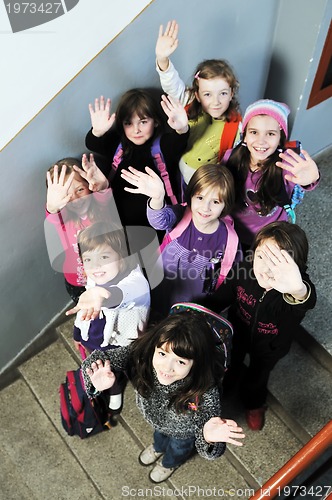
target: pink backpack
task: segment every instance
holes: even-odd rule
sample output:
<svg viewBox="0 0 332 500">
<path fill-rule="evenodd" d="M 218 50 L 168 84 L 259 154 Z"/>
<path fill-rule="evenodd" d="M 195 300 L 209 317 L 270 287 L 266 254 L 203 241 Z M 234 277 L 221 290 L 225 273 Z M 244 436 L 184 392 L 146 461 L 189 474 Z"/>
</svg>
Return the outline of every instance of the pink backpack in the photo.
<svg viewBox="0 0 332 500">
<path fill-rule="evenodd" d="M 238 247 L 239 239 L 234 227 L 233 219 L 229 216 L 227 216 L 222 218 L 227 230 L 227 242 L 224 256 L 221 262 L 220 272 L 217 281 L 215 289 L 219 287 L 226 277 L 233 264 Z M 187 207 L 182 218 L 176 226 L 168 233 L 164 237 L 160 247 L 160 252 L 162 252 L 169 243 L 180 236 L 189 225 L 192 219 L 192 213 L 189 207 Z"/>
</svg>

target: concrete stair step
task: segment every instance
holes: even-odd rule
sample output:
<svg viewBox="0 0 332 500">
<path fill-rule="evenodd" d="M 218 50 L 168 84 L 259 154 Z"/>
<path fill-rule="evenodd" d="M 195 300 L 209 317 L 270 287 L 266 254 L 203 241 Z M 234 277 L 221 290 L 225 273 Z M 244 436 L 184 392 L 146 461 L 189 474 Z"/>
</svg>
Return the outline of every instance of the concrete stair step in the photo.
<svg viewBox="0 0 332 500">
<path fill-rule="evenodd" d="M 39 402 L 24 380 L 20 379 L 1 391 L 1 401 L 0 424 L 2 430 L 1 487 L 1 499 L 26 500 L 52 498 L 59 499 L 84 500 L 101 498 L 97 493 L 92 483 L 59 434 L 53 423 L 45 413 Z M 52 388 L 52 383 L 48 377 L 44 377 L 44 386 Z M 51 396 L 54 401 L 58 395 L 53 393 Z M 38 369 L 36 365 L 35 374 L 37 378 Z"/>
<path fill-rule="evenodd" d="M 331 396 L 332 382 L 332 373 L 326 369 L 311 356 L 309 352 L 302 347 L 296 342 L 294 342 L 288 355 L 278 362 L 271 375 L 269 383 L 269 389 L 278 404 L 278 413 L 283 415 L 286 420 L 288 414 L 293 420 L 293 426 L 297 424 L 307 434 L 308 438 L 313 436 L 331 419 L 332 411 L 332 400 Z"/>
<path fill-rule="evenodd" d="M 169 480 L 177 486 L 187 484 L 197 484 L 197 477 L 203 477 L 206 485 L 211 484 L 222 487 L 233 488 L 259 487 L 302 447 L 303 443 L 272 409 L 268 411 L 266 424 L 262 432 L 254 432 L 248 429 L 244 417 L 243 409 L 233 400 L 225 400 L 223 414 L 226 418 L 232 418 L 242 426 L 246 434 L 245 446 L 241 447 L 229 446 L 225 456 L 228 462 L 234 466 L 240 475 L 241 479 L 235 476 L 232 482 L 231 470 L 224 476 L 225 468 L 230 465 L 223 459 L 212 462 L 205 460 L 195 455 L 188 463 L 183 465 Z M 146 424 L 136 406 L 134 392 L 132 387 L 129 383 L 125 393 L 125 402 L 123 411 L 121 415 L 124 424 L 136 439 L 141 442 L 143 447 L 151 443 L 151 428 Z M 79 360 L 79 357 L 73 346 L 72 334 L 73 318 L 58 327 L 58 334 L 68 350 Z M 225 482 L 221 479 L 225 477 Z"/>
</svg>

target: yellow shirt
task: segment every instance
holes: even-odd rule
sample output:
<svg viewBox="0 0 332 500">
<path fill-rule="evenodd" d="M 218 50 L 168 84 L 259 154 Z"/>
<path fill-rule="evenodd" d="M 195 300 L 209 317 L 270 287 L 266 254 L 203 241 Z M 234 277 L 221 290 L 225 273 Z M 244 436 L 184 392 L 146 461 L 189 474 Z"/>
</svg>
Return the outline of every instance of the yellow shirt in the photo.
<svg viewBox="0 0 332 500">
<path fill-rule="evenodd" d="M 218 162 L 220 143 L 221 136 L 225 125 L 225 121 L 211 118 L 212 117 L 205 113 L 196 120 L 189 120 L 190 129 L 190 133 L 188 141 L 187 149 L 180 161 L 179 167 L 185 182 L 187 184 L 193 174 L 199 167 L 209 163 L 213 164 Z"/>
</svg>

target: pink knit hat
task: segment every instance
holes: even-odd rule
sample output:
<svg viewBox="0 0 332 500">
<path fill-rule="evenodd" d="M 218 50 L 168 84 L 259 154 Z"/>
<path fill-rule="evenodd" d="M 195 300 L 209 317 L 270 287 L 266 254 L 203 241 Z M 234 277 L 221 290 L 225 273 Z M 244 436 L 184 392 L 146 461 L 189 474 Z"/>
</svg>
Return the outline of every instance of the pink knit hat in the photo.
<svg viewBox="0 0 332 500">
<path fill-rule="evenodd" d="M 248 106 L 244 114 L 242 124 L 242 131 L 244 131 L 250 119 L 258 115 L 267 115 L 273 117 L 278 123 L 281 128 L 284 132 L 287 139 L 288 133 L 287 118 L 290 112 L 290 108 L 284 103 L 283 103 L 268 99 L 261 99 Z"/>
</svg>

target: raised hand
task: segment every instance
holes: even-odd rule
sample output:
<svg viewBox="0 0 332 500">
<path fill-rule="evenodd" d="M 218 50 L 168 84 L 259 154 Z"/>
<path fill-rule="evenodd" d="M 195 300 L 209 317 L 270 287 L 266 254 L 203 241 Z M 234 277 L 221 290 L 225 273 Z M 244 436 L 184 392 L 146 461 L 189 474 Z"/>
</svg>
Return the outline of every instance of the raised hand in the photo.
<svg viewBox="0 0 332 500">
<path fill-rule="evenodd" d="M 102 360 L 97 360 L 96 362 L 92 363 L 90 368 L 86 368 L 86 373 L 90 378 L 91 382 L 96 389 L 100 392 L 109 388 L 112 387 L 115 381 L 115 376 L 111 369 L 109 360 L 106 360 L 104 364 Z"/>
<path fill-rule="evenodd" d="M 82 311 L 81 320 L 86 321 L 92 320 L 96 319 L 99 315 L 102 306 L 105 299 L 108 299 L 111 295 L 109 291 L 102 287 L 94 287 L 87 290 L 80 295 L 77 305 L 73 308 L 65 312 L 67 316 L 77 313 L 78 311 Z"/>
<path fill-rule="evenodd" d="M 136 194 L 142 194 L 150 197 L 152 202 L 156 202 L 152 204 L 154 205 L 157 203 L 160 209 L 164 203 L 165 191 L 163 182 L 159 176 L 149 167 L 145 167 L 145 173 L 139 171 L 132 167 L 129 167 L 128 170 L 122 169 L 121 172 L 121 177 L 129 183 L 136 187 L 134 188 L 125 187 L 124 190 Z M 151 204 L 151 208 L 156 208 Z"/>
<path fill-rule="evenodd" d="M 189 127 L 188 124 L 188 117 L 184 107 L 180 102 L 180 101 L 176 99 L 169 96 L 162 95 L 161 107 L 165 113 L 169 117 L 167 122 L 171 128 L 175 130 L 181 134 L 187 132 Z"/>
<path fill-rule="evenodd" d="M 103 136 L 112 126 L 115 120 L 115 112 L 110 116 L 111 104 L 111 99 L 107 99 L 106 102 L 103 96 L 101 96 L 100 99 L 96 98 L 93 106 L 92 104 L 89 104 L 89 109 L 91 120 L 92 128 L 92 132 L 94 136 L 99 137 Z"/>
<path fill-rule="evenodd" d="M 296 153 L 292 149 L 288 149 L 284 152 L 279 154 L 280 158 L 284 161 L 280 162 L 276 162 L 276 165 L 289 173 L 285 175 L 285 179 L 296 184 L 303 186 L 307 186 L 315 182 L 319 179 L 319 171 L 317 165 L 314 161 L 306 151 L 302 150 L 301 154 L 305 157 L 304 158 Z"/>
<path fill-rule="evenodd" d="M 160 25 L 159 30 L 155 51 L 158 65 L 161 70 L 164 71 L 168 68 L 169 61 L 168 59 L 171 54 L 175 51 L 178 46 L 178 25 L 175 20 L 168 22 L 165 30 L 163 33 L 163 25 Z"/>
<path fill-rule="evenodd" d="M 206 422 L 203 428 L 203 434 L 204 438 L 208 443 L 221 442 L 229 443 L 238 446 L 243 446 L 243 442 L 238 441 L 238 439 L 243 439 L 245 435 L 235 421 L 228 419 L 223 419 L 219 417 L 213 417 L 208 421 Z"/>
<path fill-rule="evenodd" d="M 67 193 L 72 183 L 75 173 L 76 172 L 72 172 L 65 181 L 66 175 L 66 165 L 62 165 L 62 167 L 59 176 L 59 170 L 58 165 L 55 165 L 53 171 L 53 180 L 52 180 L 50 172 L 47 172 L 47 197 L 46 208 L 49 213 L 56 213 L 66 206 L 71 199 L 73 195 Z"/>
<path fill-rule="evenodd" d="M 296 298 L 303 299 L 307 294 L 307 286 L 303 283 L 301 274 L 298 266 L 290 255 L 286 250 L 282 250 L 276 245 L 268 243 L 264 243 L 256 249 L 255 256 L 256 257 L 260 258 L 265 266 L 265 272 L 262 273 L 262 276 L 268 285 L 282 293 L 290 294 Z"/>
<path fill-rule="evenodd" d="M 108 180 L 95 163 L 93 154 L 89 154 L 89 159 L 86 154 L 83 154 L 82 159 L 82 164 L 83 170 L 75 165 L 73 166 L 74 170 L 78 172 L 81 176 L 83 178 L 89 183 L 89 190 L 95 192 L 104 190 L 108 188 L 109 184 Z"/>
</svg>

